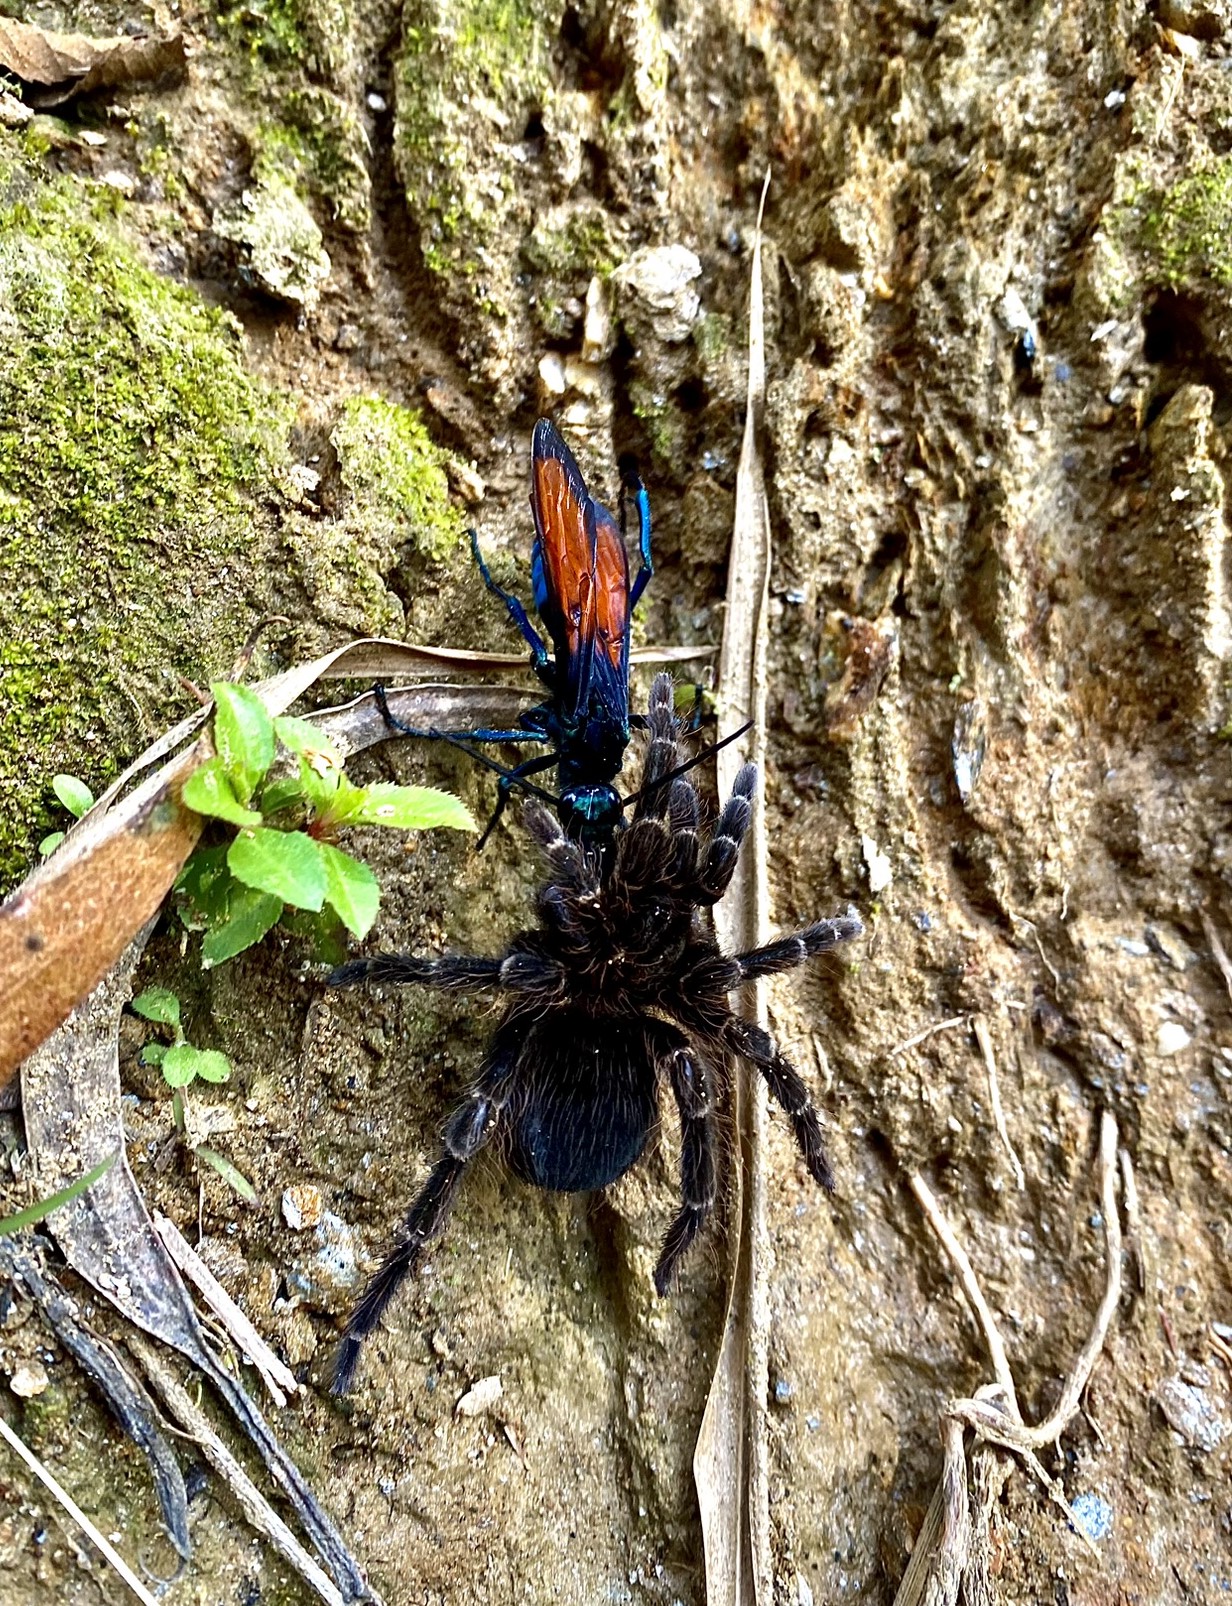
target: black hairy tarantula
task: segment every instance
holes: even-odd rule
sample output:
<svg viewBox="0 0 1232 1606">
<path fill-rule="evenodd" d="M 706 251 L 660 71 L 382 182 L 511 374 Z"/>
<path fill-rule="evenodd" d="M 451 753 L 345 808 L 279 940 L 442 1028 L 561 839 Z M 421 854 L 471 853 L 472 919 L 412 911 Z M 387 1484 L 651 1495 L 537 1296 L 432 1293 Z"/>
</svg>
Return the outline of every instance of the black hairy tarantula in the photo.
<svg viewBox="0 0 1232 1606">
<path fill-rule="evenodd" d="M 790 1120 L 809 1172 L 823 1188 L 834 1187 L 819 1124 L 805 1084 L 765 1030 L 733 1013 L 728 996 L 744 982 L 786 971 L 864 930 L 853 910 L 736 957 L 722 955 L 699 911 L 712 907 L 728 889 L 751 814 L 757 769 L 746 764 L 709 836 L 700 836 L 698 795 L 679 772 L 671 678 L 660 674 L 653 686 L 647 720 L 650 738 L 632 820 L 619 835 L 609 863 L 566 836 L 549 810 L 532 801 L 523 818 L 548 860 L 552 877 L 538 898 L 539 926 L 517 935 L 502 958 L 381 955 L 342 965 L 329 979 L 333 986 L 368 980 L 414 983 L 455 991 L 503 990 L 510 997 L 480 1072 L 442 1130 L 442 1152 L 389 1252 L 349 1317 L 334 1370 L 334 1393 L 350 1388 L 362 1345 L 426 1246 L 441 1230 L 466 1167 L 485 1146 L 496 1142 L 516 1175 L 538 1187 L 569 1192 L 601 1189 L 619 1179 L 641 1156 L 658 1119 L 661 1081 L 669 1083 L 680 1113 L 682 1203 L 666 1234 L 653 1278 L 660 1296 L 715 1203 L 717 1180 L 716 1086 L 732 1053 L 754 1065 Z"/>
</svg>

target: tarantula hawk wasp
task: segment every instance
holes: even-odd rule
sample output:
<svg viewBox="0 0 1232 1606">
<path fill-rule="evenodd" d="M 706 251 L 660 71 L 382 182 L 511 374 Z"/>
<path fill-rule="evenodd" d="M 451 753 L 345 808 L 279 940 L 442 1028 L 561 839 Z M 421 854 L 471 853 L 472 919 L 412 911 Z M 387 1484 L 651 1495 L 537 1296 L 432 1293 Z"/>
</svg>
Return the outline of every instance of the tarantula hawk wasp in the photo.
<svg viewBox="0 0 1232 1606">
<path fill-rule="evenodd" d="M 629 660 L 631 615 L 653 573 L 649 500 L 632 457 L 621 456 L 620 522 L 589 491 L 575 459 L 552 421 L 541 417 L 532 432 L 531 503 L 535 532 L 532 554 L 532 582 L 535 605 L 552 645 L 551 652 L 518 599 L 494 581 L 472 530 L 472 550 L 485 586 L 502 602 L 531 651 L 531 666 L 549 692 L 546 701 L 520 715 L 517 729 L 453 731 L 406 726 L 383 709 L 387 723 L 402 734 L 449 741 L 500 775 L 497 805 L 478 845 L 483 846 L 500 818 L 515 785 L 554 805 L 569 837 L 608 848 L 626 807 L 614 785 L 634 726 L 645 722 L 629 712 Z M 550 749 L 508 769 L 474 749 L 471 744 L 542 742 Z M 629 500 L 636 508 L 641 564 L 631 585 L 626 543 Z M 558 771 L 558 794 L 552 797 L 529 778 L 553 767 Z"/>
<path fill-rule="evenodd" d="M 733 1012 L 728 996 L 743 983 L 786 971 L 864 930 L 854 909 L 741 955 L 725 956 L 713 939 L 706 913 L 727 891 L 752 814 L 757 770 L 746 764 L 711 831 L 701 830 L 698 796 L 679 765 L 671 678 L 662 674 L 654 681 L 647 718 L 649 741 L 631 820 L 604 851 L 573 836 L 537 800 L 527 803 L 524 823 L 546 857 L 551 876 L 537 899 L 538 925 L 517 935 L 501 957 L 381 955 L 344 964 L 329 979 L 333 986 L 368 980 L 418 984 L 452 991 L 503 993 L 507 1001 L 484 1060 L 465 1097 L 444 1123 L 439 1155 L 389 1251 L 348 1318 L 332 1379 L 335 1394 L 350 1388 L 365 1339 L 429 1243 L 441 1232 L 465 1170 L 483 1149 L 496 1146 L 515 1175 L 536 1187 L 563 1192 L 594 1191 L 615 1182 L 639 1159 L 658 1123 L 661 1087 L 667 1083 L 678 1107 L 681 1133 L 681 1202 L 663 1240 L 653 1281 L 665 1295 L 678 1263 L 709 1216 L 718 1193 L 719 1108 L 732 1055 L 755 1066 L 790 1122 L 809 1172 L 823 1189 L 834 1186 L 817 1116 L 802 1078 L 763 1029 Z"/>
</svg>

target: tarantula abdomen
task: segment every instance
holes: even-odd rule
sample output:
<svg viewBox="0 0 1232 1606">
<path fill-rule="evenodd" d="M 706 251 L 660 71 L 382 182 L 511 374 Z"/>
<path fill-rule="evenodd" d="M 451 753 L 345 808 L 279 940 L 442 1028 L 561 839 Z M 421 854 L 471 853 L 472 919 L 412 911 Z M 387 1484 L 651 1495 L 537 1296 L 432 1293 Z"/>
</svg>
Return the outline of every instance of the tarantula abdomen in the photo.
<svg viewBox="0 0 1232 1606">
<path fill-rule="evenodd" d="M 729 886 L 751 812 L 757 772 L 746 765 L 711 832 L 700 833 L 697 794 L 678 771 L 671 679 L 664 674 L 654 683 L 647 718 L 650 740 L 633 818 L 607 856 L 570 839 L 542 805 L 528 805 L 524 820 L 547 858 L 551 877 L 538 898 L 539 925 L 518 935 L 501 958 L 382 956 L 343 965 L 330 979 L 335 986 L 368 980 L 410 982 L 452 990 L 503 991 L 509 1000 L 478 1075 L 442 1131 L 442 1152 L 385 1260 L 351 1314 L 335 1368 L 334 1390 L 349 1388 L 363 1343 L 401 1282 L 443 1226 L 464 1169 L 485 1146 L 497 1148 L 517 1176 L 540 1188 L 570 1192 L 598 1190 L 617 1180 L 639 1159 L 657 1125 L 663 1087 L 670 1088 L 678 1110 L 681 1134 L 681 1203 L 665 1236 L 653 1279 L 661 1294 L 714 1206 L 721 1144 L 715 1103 L 730 1056 L 740 1056 L 758 1070 L 791 1124 L 810 1174 L 825 1188 L 833 1185 L 817 1115 L 802 1078 L 763 1029 L 734 1013 L 729 996 L 745 982 L 794 968 L 810 956 L 863 933 L 854 910 L 738 956 L 724 956 L 713 939 L 707 912 Z"/>
</svg>

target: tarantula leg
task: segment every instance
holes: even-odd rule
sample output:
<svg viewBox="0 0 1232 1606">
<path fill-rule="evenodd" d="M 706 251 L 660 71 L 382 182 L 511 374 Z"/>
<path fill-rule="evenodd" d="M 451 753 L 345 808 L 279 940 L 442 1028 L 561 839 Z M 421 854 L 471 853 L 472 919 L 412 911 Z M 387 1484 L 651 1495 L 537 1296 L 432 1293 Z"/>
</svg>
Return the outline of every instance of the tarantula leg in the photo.
<svg viewBox="0 0 1232 1606">
<path fill-rule="evenodd" d="M 691 784 L 679 777 L 672 786 L 669 798 L 669 818 L 674 848 L 673 876 L 678 883 L 688 887 L 695 879 L 697 873 L 699 809 L 697 794 Z"/>
<path fill-rule="evenodd" d="M 445 1151 L 410 1209 L 395 1242 L 349 1316 L 333 1370 L 330 1388 L 335 1395 L 345 1394 L 351 1386 L 364 1340 L 372 1333 L 404 1279 L 413 1272 L 425 1247 L 441 1232 L 465 1168 L 491 1137 L 509 1093 L 523 1038 L 520 1028 L 506 1026 L 498 1031 L 484 1067 L 468 1095 L 446 1122 L 442 1137 Z"/>
<path fill-rule="evenodd" d="M 648 708 L 647 722 L 651 737 L 644 760 L 641 785 L 634 814 L 635 821 L 646 818 L 661 819 L 668 808 L 670 789 L 661 784 L 676 767 L 678 755 L 674 709 L 674 688 L 670 675 L 660 673 L 653 682 Z"/>
<path fill-rule="evenodd" d="M 407 1216 L 397 1240 L 348 1316 L 344 1337 L 335 1358 L 329 1391 L 339 1397 L 351 1389 L 364 1340 L 371 1334 L 403 1280 L 413 1270 L 424 1247 L 441 1231 L 466 1163 L 448 1154 L 437 1163 Z"/>
<path fill-rule="evenodd" d="M 682 1143 L 681 1152 L 681 1185 L 682 1205 L 665 1234 L 654 1276 L 655 1289 L 661 1297 L 668 1291 L 677 1264 L 690 1246 L 713 1208 L 717 1189 L 712 1099 L 705 1065 L 681 1045 L 670 1054 L 668 1073 L 680 1114 Z"/>
<path fill-rule="evenodd" d="M 751 981 L 793 969 L 810 957 L 863 934 L 864 926 L 853 908 L 845 916 L 819 921 L 797 933 L 737 956 L 735 962 L 739 967 L 741 981 Z"/>
<path fill-rule="evenodd" d="M 467 956 L 450 956 L 434 959 L 394 954 L 380 954 L 370 958 L 350 961 L 336 968 L 327 980 L 329 986 L 349 986 L 365 980 L 406 984 L 414 983 L 446 990 L 473 991 L 509 985 L 502 977 L 502 960 Z"/>
<path fill-rule="evenodd" d="M 758 1025 L 732 1016 L 723 1034 L 729 1046 L 758 1069 L 765 1079 L 771 1094 L 792 1122 L 797 1142 L 811 1175 L 825 1189 L 833 1191 L 834 1179 L 826 1153 L 817 1115 L 805 1084 L 794 1066 L 779 1053 L 771 1036 Z"/>
<path fill-rule="evenodd" d="M 756 789 L 757 771 L 755 765 L 746 765 L 737 773 L 731 796 L 725 805 L 712 833 L 705 860 L 697 882 L 697 902 L 714 903 L 723 897 L 731 881 L 742 844 L 752 818 L 752 799 Z"/>
</svg>

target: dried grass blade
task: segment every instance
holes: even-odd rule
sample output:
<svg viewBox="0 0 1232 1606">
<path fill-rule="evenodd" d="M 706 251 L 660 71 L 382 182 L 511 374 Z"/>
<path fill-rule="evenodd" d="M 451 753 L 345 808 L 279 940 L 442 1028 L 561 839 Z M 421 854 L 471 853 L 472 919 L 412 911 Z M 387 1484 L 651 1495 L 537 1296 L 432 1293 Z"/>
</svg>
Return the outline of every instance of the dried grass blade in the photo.
<svg viewBox="0 0 1232 1606">
<path fill-rule="evenodd" d="M 768 1379 L 768 1247 L 765 1228 L 764 1144 L 766 1109 L 764 1084 L 741 1069 L 733 1092 L 739 1160 L 729 1243 L 729 1296 L 723 1337 L 694 1457 L 694 1473 L 702 1522 L 708 1606 L 770 1606 L 774 1593 L 770 1551 L 766 1411 Z M 749 737 L 718 752 L 717 769 L 720 794 L 727 795 L 740 765 L 752 758 L 763 770 L 766 693 L 766 617 L 770 559 L 770 529 L 760 445 L 765 395 L 765 355 L 761 265 L 761 214 L 760 210 L 750 276 L 748 383 L 745 428 L 739 467 L 718 689 L 720 736 L 752 719 Z M 757 808 L 748 842 L 728 895 L 715 911 L 720 943 L 728 952 L 760 944 L 768 935 L 767 847 L 764 808 Z M 754 1003 L 758 1019 L 765 1017 L 765 1006 L 759 995 Z"/>
<path fill-rule="evenodd" d="M 135 1575 L 115 1549 L 59 1483 L 47 1468 L 0 1416 L 0 1435 L 27 1467 L 44 1485 L 73 1521 L 87 1536 L 143 1606 L 159 1606 L 154 1598 Z"/>
</svg>

